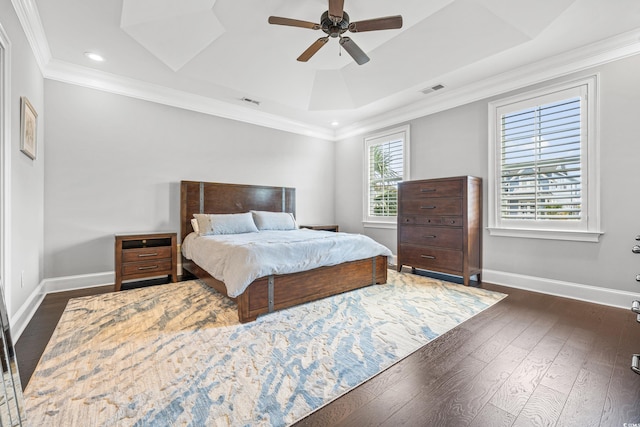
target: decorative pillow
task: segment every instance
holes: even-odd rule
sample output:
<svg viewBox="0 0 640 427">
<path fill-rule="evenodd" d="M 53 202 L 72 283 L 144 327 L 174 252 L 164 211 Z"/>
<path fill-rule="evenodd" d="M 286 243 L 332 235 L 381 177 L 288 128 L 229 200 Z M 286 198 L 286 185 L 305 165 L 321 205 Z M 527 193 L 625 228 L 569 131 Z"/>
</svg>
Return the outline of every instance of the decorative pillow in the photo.
<svg viewBox="0 0 640 427">
<path fill-rule="evenodd" d="M 199 235 L 242 234 L 240 233 L 258 232 L 255 224 L 251 212 L 237 214 L 194 214 L 194 218 L 198 221 Z"/>
<path fill-rule="evenodd" d="M 256 211 L 251 211 L 255 224 L 259 230 L 293 230 L 299 228 L 292 213 L 284 212 Z"/>
<path fill-rule="evenodd" d="M 191 225 L 193 230 L 196 234 L 200 234 L 199 228 L 199 224 L 197 220 L 198 219 L 192 218 L 191 221 Z"/>
</svg>

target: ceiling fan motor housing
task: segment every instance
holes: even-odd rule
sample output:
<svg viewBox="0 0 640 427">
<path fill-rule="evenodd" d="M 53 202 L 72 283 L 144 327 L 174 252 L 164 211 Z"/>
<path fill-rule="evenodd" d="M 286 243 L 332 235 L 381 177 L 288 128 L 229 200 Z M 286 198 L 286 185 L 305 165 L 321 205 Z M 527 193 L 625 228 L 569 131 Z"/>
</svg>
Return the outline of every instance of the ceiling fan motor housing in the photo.
<svg viewBox="0 0 640 427">
<path fill-rule="evenodd" d="M 320 22 L 322 31 L 332 37 L 338 37 L 349 29 L 349 17 L 347 13 L 343 11 L 343 17 L 341 21 L 337 23 L 334 23 L 329 16 L 329 12 L 326 11 L 322 14 Z"/>
</svg>

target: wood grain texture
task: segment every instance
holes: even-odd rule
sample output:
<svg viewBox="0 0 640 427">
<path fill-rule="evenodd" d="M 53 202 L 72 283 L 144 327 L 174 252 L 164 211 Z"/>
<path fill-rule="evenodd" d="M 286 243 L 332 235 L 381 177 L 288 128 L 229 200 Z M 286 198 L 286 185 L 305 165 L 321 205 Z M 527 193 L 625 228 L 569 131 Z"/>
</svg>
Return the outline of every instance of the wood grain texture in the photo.
<svg viewBox="0 0 640 427">
<path fill-rule="evenodd" d="M 426 270 L 461 276 L 465 285 L 469 284 L 470 276 L 477 275 L 479 282 L 482 270 L 482 231 L 482 182 L 480 178 L 468 176 L 401 182 L 398 187 L 398 221 L 397 225 L 398 255 L 398 269 L 405 265 Z"/>
<path fill-rule="evenodd" d="M 630 370 L 631 354 L 640 352 L 640 325 L 631 311 L 592 304 L 500 286 L 483 283 L 482 287 L 510 294 L 506 299 L 445 334 L 347 394 L 298 422 L 299 426 L 445 425 L 484 427 L 522 425 L 619 426 L 640 422 L 640 377 Z M 70 296 L 81 296 L 82 292 L 101 292 L 96 288 L 48 295 L 16 345 L 20 371 L 24 387 Z M 499 394 L 497 386 L 508 382 L 529 384 L 528 398 L 516 415 L 493 404 L 492 400 Z M 105 286 L 102 292 L 112 291 L 112 286 Z M 436 420 L 437 424 L 426 424 L 424 420 Z"/>
<path fill-rule="evenodd" d="M 220 214 L 244 213 L 253 210 L 295 213 L 295 188 L 185 181 L 181 181 L 181 235 L 183 240 L 193 230 L 190 221 L 195 213 Z M 279 310 L 340 293 L 375 284 L 386 284 L 387 264 L 387 256 L 378 256 L 374 258 L 355 261 L 293 274 L 275 276 L 273 309 Z M 269 312 L 268 291 L 268 277 L 262 277 L 251 283 L 243 293 L 236 298 L 240 322 L 248 322 L 256 320 L 257 316 Z M 226 286 L 192 261 L 182 256 L 183 271 L 202 280 L 222 294 L 227 295 Z"/>
</svg>

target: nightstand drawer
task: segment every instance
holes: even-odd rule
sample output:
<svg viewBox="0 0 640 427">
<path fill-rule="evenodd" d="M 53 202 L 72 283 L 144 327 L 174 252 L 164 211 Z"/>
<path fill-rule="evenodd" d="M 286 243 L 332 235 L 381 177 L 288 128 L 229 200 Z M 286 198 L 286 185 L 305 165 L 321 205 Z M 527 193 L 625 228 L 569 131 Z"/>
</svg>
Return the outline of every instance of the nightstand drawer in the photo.
<svg viewBox="0 0 640 427">
<path fill-rule="evenodd" d="M 122 251 L 123 253 L 122 258 L 125 263 L 168 258 L 171 258 L 172 254 L 172 248 L 169 246 L 165 246 L 163 247 L 150 247 L 131 249 L 126 249 Z"/>
<path fill-rule="evenodd" d="M 139 275 L 140 274 L 149 276 L 157 273 L 159 275 L 172 274 L 172 262 L 171 258 L 154 261 L 147 261 L 123 264 L 122 267 L 122 275 L 125 276 Z"/>
<path fill-rule="evenodd" d="M 138 280 L 166 275 L 170 277 L 171 282 L 176 282 L 178 278 L 177 273 L 177 234 L 172 232 L 152 232 L 150 233 L 132 233 L 115 235 L 115 269 L 115 278 L 114 291 L 120 291 L 124 280 Z"/>
</svg>

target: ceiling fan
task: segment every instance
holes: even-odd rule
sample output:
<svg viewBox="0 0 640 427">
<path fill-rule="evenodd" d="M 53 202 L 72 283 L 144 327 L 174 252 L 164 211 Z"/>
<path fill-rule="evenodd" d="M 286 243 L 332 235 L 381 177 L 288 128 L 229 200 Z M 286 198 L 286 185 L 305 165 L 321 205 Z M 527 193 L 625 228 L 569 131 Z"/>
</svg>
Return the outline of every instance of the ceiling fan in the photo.
<svg viewBox="0 0 640 427">
<path fill-rule="evenodd" d="M 322 47 L 327 43 L 330 37 L 334 38 L 339 37 L 339 43 L 353 58 L 359 66 L 371 60 L 350 37 L 342 36 L 347 30 L 351 32 L 360 32 L 401 28 L 403 23 L 402 16 L 398 15 L 378 18 L 354 22 L 350 22 L 349 16 L 344 10 L 344 0 L 328 0 L 328 10 L 322 14 L 319 24 L 301 20 L 272 16 L 268 18 L 268 23 L 273 24 L 305 28 L 316 30 L 320 29 L 328 35 L 318 39 L 297 58 L 298 61 L 306 62 Z"/>
</svg>

